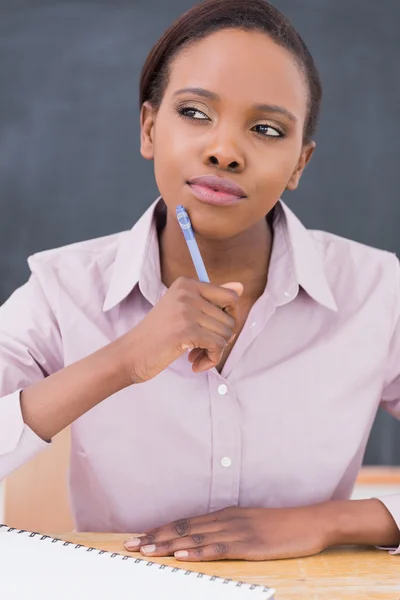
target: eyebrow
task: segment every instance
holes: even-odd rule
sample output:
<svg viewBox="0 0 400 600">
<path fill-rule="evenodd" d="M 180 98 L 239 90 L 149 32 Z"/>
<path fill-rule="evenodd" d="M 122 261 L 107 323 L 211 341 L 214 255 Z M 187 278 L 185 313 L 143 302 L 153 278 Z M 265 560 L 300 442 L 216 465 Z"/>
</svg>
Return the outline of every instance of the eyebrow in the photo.
<svg viewBox="0 0 400 600">
<path fill-rule="evenodd" d="M 284 115 L 292 121 L 297 123 L 297 119 L 294 114 L 287 109 L 282 106 L 262 103 L 253 105 L 253 108 L 262 112 L 266 112 L 280 114 Z M 202 88 L 190 87 L 187 88 L 183 88 L 175 91 L 173 95 L 174 97 L 185 93 L 189 93 L 197 95 L 205 98 L 210 100 L 217 101 L 221 98 L 215 93 Z"/>
</svg>

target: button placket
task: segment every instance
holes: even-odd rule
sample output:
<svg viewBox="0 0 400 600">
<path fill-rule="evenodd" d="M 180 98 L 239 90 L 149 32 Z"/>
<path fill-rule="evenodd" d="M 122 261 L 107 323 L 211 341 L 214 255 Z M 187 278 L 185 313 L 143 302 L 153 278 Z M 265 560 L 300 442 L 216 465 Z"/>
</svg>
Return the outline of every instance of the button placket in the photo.
<svg viewBox="0 0 400 600">
<path fill-rule="evenodd" d="M 241 429 L 239 409 L 234 390 L 219 373 L 214 373 L 210 371 L 208 375 L 209 379 L 210 402 L 211 408 L 212 450 L 212 464 L 210 498 L 210 511 L 219 510 L 229 505 L 237 505 L 239 496 L 241 444 Z"/>
<path fill-rule="evenodd" d="M 259 298 L 250 311 L 248 318 L 230 354 L 222 371 L 222 374 L 226 379 L 237 364 L 247 349 L 260 334 L 266 323 L 275 312 L 275 304 L 268 294 L 264 297 Z"/>
</svg>

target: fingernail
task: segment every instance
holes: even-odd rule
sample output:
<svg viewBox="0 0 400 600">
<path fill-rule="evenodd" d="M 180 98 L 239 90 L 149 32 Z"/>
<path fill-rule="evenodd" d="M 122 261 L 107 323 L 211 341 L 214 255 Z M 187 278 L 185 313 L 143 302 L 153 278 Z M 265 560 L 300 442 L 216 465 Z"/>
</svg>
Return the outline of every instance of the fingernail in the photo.
<svg viewBox="0 0 400 600">
<path fill-rule="evenodd" d="M 178 551 L 174 553 L 174 556 L 177 558 L 184 558 L 188 557 L 189 554 L 188 551 L 184 550 L 180 551 Z"/>
<path fill-rule="evenodd" d="M 142 546 L 141 551 L 146 554 L 155 552 L 156 548 L 156 546 L 154 545 L 144 545 L 146 546 Z"/>
<path fill-rule="evenodd" d="M 132 550 L 136 548 L 140 545 L 141 541 L 140 538 L 133 538 L 129 540 L 127 540 L 124 544 L 125 548 L 129 549 L 127 550 Z"/>
</svg>

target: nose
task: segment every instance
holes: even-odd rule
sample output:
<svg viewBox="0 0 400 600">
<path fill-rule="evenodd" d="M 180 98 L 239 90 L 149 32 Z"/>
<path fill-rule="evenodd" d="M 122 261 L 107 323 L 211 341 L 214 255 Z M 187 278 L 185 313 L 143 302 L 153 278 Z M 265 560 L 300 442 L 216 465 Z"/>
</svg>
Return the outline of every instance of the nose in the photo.
<svg viewBox="0 0 400 600">
<path fill-rule="evenodd" d="M 230 131 L 219 129 L 207 146 L 204 152 L 203 160 L 205 165 L 217 167 L 222 170 L 234 172 L 241 172 L 245 166 L 245 162 L 242 150 L 241 151 L 237 142 L 234 138 L 235 137 L 234 133 Z"/>
</svg>

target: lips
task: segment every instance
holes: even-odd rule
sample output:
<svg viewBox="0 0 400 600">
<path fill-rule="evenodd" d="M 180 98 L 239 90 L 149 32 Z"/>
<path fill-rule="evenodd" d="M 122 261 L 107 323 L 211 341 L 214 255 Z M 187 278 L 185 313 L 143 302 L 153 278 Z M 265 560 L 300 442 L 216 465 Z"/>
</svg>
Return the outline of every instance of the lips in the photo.
<svg viewBox="0 0 400 600">
<path fill-rule="evenodd" d="M 201 176 L 193 178 L 187 182 L 192 186 L 199 186 L 203 188 L 208 188 L 214 191 L 231 196 L 235 196 L 238 198 L 242 198 L 246 197 L 244 190 L 237 184 L 232 180 L 222 177 L 214 176 L 211 175 L 207 176 Z"/>
</svg>

